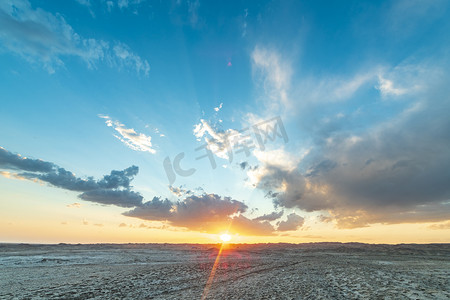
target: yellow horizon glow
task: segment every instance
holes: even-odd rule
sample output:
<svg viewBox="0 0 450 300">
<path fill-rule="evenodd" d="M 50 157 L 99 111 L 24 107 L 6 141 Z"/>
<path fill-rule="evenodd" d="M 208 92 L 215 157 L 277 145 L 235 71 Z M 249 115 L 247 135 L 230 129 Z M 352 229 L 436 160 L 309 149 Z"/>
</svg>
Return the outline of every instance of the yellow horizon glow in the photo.
<svg viewBox="0 0 450 300">
<path fill-rule="evenodd" d="M 230 241 L 232 239 L 231 235 L 230 235 L 226 233 L 225 233 L 221 235 L 220 238 L 222 241 L 222 242 L 226 243 Z"/>
<path fill-rule="evenodd" d="M 204 232 L 196 231 L 174 226 L 168 223 L 156 221 L 148 221 L 122 216 L 123 208 L 102 206 L 80 201 L 76 196 L 67 195 L 65 191 L 60 189 L 50 189 L 45 193 L 41 193 L 41 186 L 32 182 L 19 180 L 13 181 L 0 175 L 0 186 L 2 190 L 0 197 L 0 242 L 5 243 L 187 243 L 210 244 L 221 243 L 220 235 L 226 233 L 232 237 L 232 243 L 281 243 L 342 242 L 357 242 L 378 244 L 421 243 L 450 243 L 450 230 L 449 221 L 420 223 L 388 224 L 374 224 L 368 227 L 348 229 L 338 229 L 331 223 L 320 223 L 314 218 L 306 218 L 303 230 L 277 233 L 270 235 L 252 235 L 243 228 L 221 224 Z M 76 202 L 81 202 L 79 206 L 70 206 Z"/>
</svg>

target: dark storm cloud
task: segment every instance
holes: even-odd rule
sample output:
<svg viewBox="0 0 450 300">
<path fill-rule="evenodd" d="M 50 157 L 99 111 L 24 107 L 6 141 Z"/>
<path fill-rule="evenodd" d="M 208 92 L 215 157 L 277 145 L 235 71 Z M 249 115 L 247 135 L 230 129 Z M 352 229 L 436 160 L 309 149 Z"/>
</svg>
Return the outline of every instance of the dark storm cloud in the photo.
<svg viewBox="0 0 450 300">
<path fill-rule="evenodd" d="M 130 183 L 133 177 L 137 175 L 139 171 L 138 167 L 134 165 L 122 171 L 112 170 L 110 175 L 105 175 L 102 180 L 101 179 L 98 183 L 100 187 L 108 189 L 121 187 L 128 188 L 130 187 Z"/>
<path fill-rule="evenodd" d="M 170 225 L 205 232 L 217 232 L 221 230 L 233 230 L 242 234 L 263 235 L 273 234 L 274 230 L 273 226 L 266 221 L 276 214 L 267 215 L 263 218 L 252 220 L 240 215 L 246 212 L 248 208 L 243 202 L 214 194 L 192 195 L 192 191 L 171 187 L 170 190 L 180 196 L 185 196 L 184 200 L 175 202 L 155 196 L 151 201 L 144 202 L 143 196 L 131 189 L 131 182 L 138 173 L 139 169 L 136 165 L 120 171 L 112 170 L 109 175 L 104 175 L 102 179 L 97 180 L 92 177 L 80 178 L 71 172 L 52 163 L 36 159 L 26 158 L 8 151 L 0 147 L 0 169 L 14 170 L 15 178 L 41 181 L 66 190 L 81 192 L 78 197 L 83 200 L 104 205 L 112 205 L 133 209 L 123 214 L 127 216 L 154 221 L 167 221 Z"/>
<path fill-rule="evenodd" d="M 149 220 L 169 221 L 172 225 L 185 227 L 196 230 L 207 230 L 210 223 L 220 223 L 229 220 L 232 215 L 238 213 L 242 213 L 247 210 L 247 206 L 240 201 L 234 200 L 229 197 L 221 197 L 215 194 L 204 194 L 200 196 L 190 196 L 181 201 L 174 203 L 167 199 L 163 199 L 156 197 L 150 201 L 143 204 L 130 211 L 124 213 L 124 215 Z"/>
<path fill-rule="evenodd" d="M 159 221 L 165 221 L 170 219 L 172 214 L 171 209 L 174 204 L 167 199 L 162 199 L 159 197 L 155 197 L 150 201 L 146 202 L 138 206 L 132 210 L 124 213 L 122 213 L 126 216 L 134 217 L 146 220 Z"/>
<path fill-rule="evenodd" d="M 37 159 L 33 159 L 25 158 L 19 155 L 12 153 L 1 147 L 0 148 L 0 168 L 5 169 L 20 170 L 34 172 L 49 172 L 53 170 L 55 166 L 54 164 Z"/>
<path fill-rule="evenodd" d="M 271 196 L 277 206 L 289 208 L 297 207 L 306 211 L 328 211 L 331 219 L 334 219 L 339 227 L 348 228 L 367 226 L 376 223 L 396 223 L 446 221 L 450 215 L 450 129 L 450 119 L 448 115 L 450 108 L 450 84 L 433 84 L 433 89 L 429 89 L 420 100 L 410 102 L 407 109 L 391 119 L 356 134 L 350 131 L 339 131 L 339 127 L 325 128 L 314 138 L 323 142 L 317 143 L 310 156 L 293 169 L 287 170 L 280 167 L 269 165 L 262 166 L 264 171 L 256 186 Z"/>
<path fill-rule="evenodd" d="M 132 166 L 122 171 L 114 170 L 108 175 L 103 176 L 101 180 L 96 180 L 92 177 L 82 178 L 77 177 L 71 172 L 52 163 L 36 159 L 26 158 L 18 154 L 14 154 L 0 147 L 0 169 L 8 169 L 17 172 L 26 171 L 15 175 L 32 181 L 37 179 L 43 182 L 46 182 L 53 186 L 72 191 L 83 192 L 79 197 L 84 200 L 102 204 L 116 205 L 122 207 L 133 207 L 142 204 L 143 197 L 138 193 L 130 190 L 130 183 L 134 176 L 138 174 L 139 168 L 136 166 Z"/>
<path fill-rule="evenodd" d="M 77 197 L 84 200 L 108 205 L 115 205 L 121 207 L 134 207 L 142 204 L 143 197 L 139 193 L 129 190 L 115 190 L 101 189 L 84 192 Z"/>
<path fill-rule="evenodd" d="M 132 166 L 122 171 L 112 170 L 110 175 L 106 175 L 100 180 L 95 180 L 93 177 L 83 178 L 76 177 L 73 173 L 64 169 L 64 168 L 55 167 L 52 171 L 41 174 L 37 173 L 21 173 L 20 175 L 26 178 L 33 179 L 38 179 L 42 181 L 47 182 L 54 186 L 69 190 L 82 192 L 87 191 L 104 190 L 108 190 L 122 188 L 128 189 L 130 186 L 130 182 L 134 176 L 138 173 L 138 166 Z"/>
<path fill-rule="evenodd" d="M 336 167 L 336 163 L 330 160 L 324 160 L 314 166 L 309 170 L 308 171 L 306 175 L 308 177 L 312 177 L 316 176 L 320 174 L 323 174 L 331 170 Z"/>
</svg>

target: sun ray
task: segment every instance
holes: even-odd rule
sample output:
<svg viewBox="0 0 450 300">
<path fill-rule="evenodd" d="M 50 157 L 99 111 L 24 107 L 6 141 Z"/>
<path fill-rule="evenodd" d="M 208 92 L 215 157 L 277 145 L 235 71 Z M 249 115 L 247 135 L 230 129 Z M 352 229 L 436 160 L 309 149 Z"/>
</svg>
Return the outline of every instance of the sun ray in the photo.
<svg viewBox="0 0 450 300">
<path fill-rule="evenodd" d="M 207 282 L 204 289 L 203 294 L 201 299 L 203 300 L 206 299 L 207 296 L 210 288 L 213 282 L 216 270 L 218 266 L 220 259 L 221 254 L 224 246 L 224 243 L 222 243 L 216 258 L 214 264 Z"/>
</svg>

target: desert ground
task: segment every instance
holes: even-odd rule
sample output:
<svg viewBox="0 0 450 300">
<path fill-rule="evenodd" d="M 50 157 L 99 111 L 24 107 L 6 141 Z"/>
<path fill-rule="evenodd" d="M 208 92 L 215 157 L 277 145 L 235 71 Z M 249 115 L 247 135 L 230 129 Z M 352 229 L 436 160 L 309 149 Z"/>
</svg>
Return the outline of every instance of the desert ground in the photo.
<svg viewBox="0 0 450 300">
<path fill-rule="evenodd" d="M 214 278 L 209 278 L 221 245 L 169 244 L 121 244 L 71 245 L 67 244 L 51 245 L 0 244 L 0 299 L 203 299 L 292 299 L 450 299 L 450 244 L 415 245 L 411 244 L 391 245 L 374 245 L 354 243 L 315 243 L 311 244 L 289 244 L 225 245 L 216 266 Z"/>
</svg>

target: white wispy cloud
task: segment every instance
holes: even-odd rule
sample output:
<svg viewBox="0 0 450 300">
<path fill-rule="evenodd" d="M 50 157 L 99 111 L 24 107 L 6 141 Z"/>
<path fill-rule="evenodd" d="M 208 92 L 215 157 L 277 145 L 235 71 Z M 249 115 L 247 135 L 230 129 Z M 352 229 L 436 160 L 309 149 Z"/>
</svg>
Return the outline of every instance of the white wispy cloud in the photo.
<svg viewBox="0 0 450 300">
<path fill-rule="evenodd" d="M 81 208 L 82 205 L 80 203 L 76 202 L 71 204 L 66 205 L 66 207 L 71 208 Z"/>
<path fill-rule="evenodd" d="M 120 59 L 118 61 L 121 66 L 123 66 L 135 69 L 137 73 L 142 72 L 146 75 L 148 75 L 150 68 L 148 62 L 132 52 L 130 48 L 126 44 L 118 43 L 113 47 L 114 55 Z"/>
<path fill-rule="evenodd" d="M 374 87 L 378 89 L 383 97 L 393 97 L 405 95 L 413 95 L 422 92 L 426 92 L 428 88 L 440 80 L 440 78 L 444 73 L 443 69 L 435 63 L 428 62 L 426 61 L 417 63 L 408 59 L 398 65 L 391 68 L 385 68 L 378 75 L 378 85 Z"/>
<path fill-rule="evenodd" d="M 155 153 L 157 152 L 153 148 L 151 140 L 151 136 L 148 136 L 142 133 L 138 133 L 132 128 L 128 128 L 123 124 L 118 121 L 112 120 L 109 116 L 105 115 L 99 115 L 100 118 L 104 119 L 107 126 L 112 128 L 120 134 L 116 135 L 118 134 L 113 135 L 122 142 L 132 150 L 146 152 Z"/>
<path fill-rule="evenodd" d="M 225 159 L 229 158 L 228 152 L 230 151 L 240 143 L 243 142 L 241 135 L 239 131 L 233 129 L 221 130 L 214 128 L 205 120 L 201 119 L 199 123 L 194 126 L 193 133 L 199 142 L 203 137 L 205 141 L 209 150 L 218 157 Z"/>
<path fill-rule="evenodd" d="M 188 6 L 189 20 L 191 24 L 191 26 L 195 27 L 197 24 L 199 20 L 198 9 L 199 11 L 200 4 L 199 0 L 188 0 L 187 2 Z"/>
<path fill-rule="evenodd" d="M 398 96 L 407 93 L 407 90 L 403 88 L 398 88 L 394 87 L 394 85 L 393 81 L 385 78 L 383 78 L 380 74 L 379 79 L 379 84 L 377 87 L 378 91 L 379 89 L 381 93 L 384 96 L 393 95 Z"/>
<path fill-rule="evenodd" d="M 224 103 L 220 103 L 220 105 L 219 106 L 214 108 L 215 111 L 217 112 L 222 108 L 223 104 Z"/>
<path fill-rule="evenodd" d="M 247 35 L 247 25 L 248 27 L 247 21 L 248 13 L 248 9 L 244 9 L 244 14 L 242 26 L 242 31 L 241 36 L 244 37 Z"/>
<path fill-rule="evenodd" d="M 254 73 L 258 76 L 262 82 L 265 93 L 268 98 L 266 102 L 267 108 L 270 110 L 278 110 L 289 105 L 289 100 L 288 94 L 291 82 L 292 70 L 287 61 L 283 59 L 278 52 L 260 47 L 256 47 L 251 54 L 252 65 Z"/>
<path fill-rule="evenodd" d="M 40 8 L 33 8 L 27 0 L 19 0 L 15 1 L 8 0 L 0 2 L 0 34 L 1 48 L 18 55 L 30 62 L 41 65 L 50 73 L 54 73 L 57 69 L 65 66 L 64 61 L 67 57 L 77 57 L 83 60 L 89 68 L 95 68 L 98 63 L 102 62 L 112 67 L 125 67 L 135 69 L 137 73 L 148 74 L 150 68 L 148 62 L 132 52 L 128 46 L 119 42 L 112 43 L 101 40 L 89 38 L 84 38 L 73 29 L 60 14 L 53 14 Z M 91 2 L 82 0 L 80 3 L 86 5 Z"/>
</svg>

